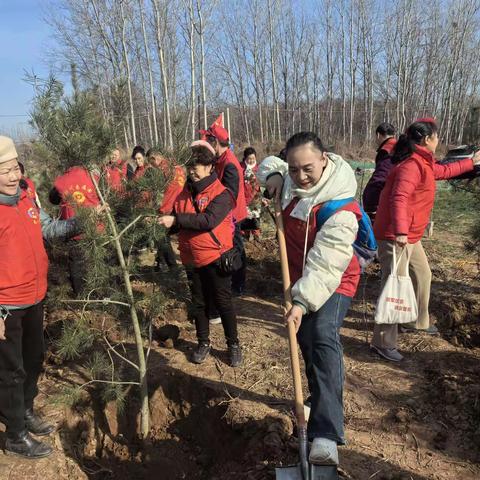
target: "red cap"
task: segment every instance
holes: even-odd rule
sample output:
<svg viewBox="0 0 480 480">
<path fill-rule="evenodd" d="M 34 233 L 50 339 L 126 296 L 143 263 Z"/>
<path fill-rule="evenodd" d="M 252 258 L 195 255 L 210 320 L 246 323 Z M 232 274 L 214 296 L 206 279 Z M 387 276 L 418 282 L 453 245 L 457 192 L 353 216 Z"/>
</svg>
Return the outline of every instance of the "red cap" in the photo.
<svg viewBox="0 0 480 480">
<path fill-rule="evenodd" d="M 423 117 L 425 118 L 420 118 L 415 120 L 415 124 L 417 122 L 427 123 L 430 123 L 435 125 L 437 124 L 435 118 L 431 117 Z"/>
<path fill-rule="evenodd" d="M 227 130 L 223 126 L 223 116 L 221 113 L 219 116 L 209 128 L 208 130 L 200 130 L 199 132 L 201 136 L 201 140 L 206 140 L 206 137 L 209 136 L 215 137 L 219 141 L 225 143 L 229 141 L 229 134 Z"/>
</svg>

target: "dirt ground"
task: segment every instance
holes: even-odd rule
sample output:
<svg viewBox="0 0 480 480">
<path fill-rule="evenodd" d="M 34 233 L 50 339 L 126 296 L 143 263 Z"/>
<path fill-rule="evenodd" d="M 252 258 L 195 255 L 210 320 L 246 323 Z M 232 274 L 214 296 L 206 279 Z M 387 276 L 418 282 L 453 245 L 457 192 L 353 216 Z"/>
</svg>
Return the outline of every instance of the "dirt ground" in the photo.
<svg viewBox="0 0 480 480">
<path fill-rule="evenodd" d="M 195 332 L 181 303 L 176 302 L 157 323 L 150 358 L 149 388 L 151 393 L 152 433 L 150 442 L 141 448 L 134 435 L 138 428 L 137 405 L 132 398 L 122 412 L 112 401 L 103 409 L 93 393 L 73 409 L 52 404 L 53 395 L 63 386 L 82 383 L 82 370 L 73 362 L 57 365 L 49 360 L 40 387 L 39 407 L 48 417 L 59 425 L 59 430 L 50 440 L 56 450 L 52 457 L 34 463 L 0 455 L 0 479 L 80 480 L 87 479 L 189 479 L 193 480 L 274 479 L 274 466 L 295 462 L 296 452 L 291 399 L 293 395 L 285 331 L 282 321 L 280 276 L 273 233 L 266 231 L 264 242 L 247 244 L 249 260 L 247 296 L 235 299 L 239 318 L 239 329 L 245 357 L 244 365 L 236 370 L 228 367 L 221 325 L 211 326 L 213 353 L 202 366 L 193 365 L 188 359 L 195 344 Z M 433 273 L 431 311 L 441 330 L 439 338 L 416 334 L 401 334 L 400 346 L 406 360 L 399 364 L 387 363 L 372 355 L 368 349 L 374 303 L 378 292 L 378 267 L 373 266 L 364 277 L 342 330 L 346 371 L 345 396 L 345 415 L 347 446 L 340 448 L 341 478 L 360 480 L 472 480 L 480 478 L 480 288 L 474 259 L 463 252 L 461 235 L 439 232 L 425 242 Z M 65 314 L 61 309 L 49 314 L 48 322 L 52 323 Z M 161 283 L 169 274 L 159 274 L 155 280 Z"/>
</svg>

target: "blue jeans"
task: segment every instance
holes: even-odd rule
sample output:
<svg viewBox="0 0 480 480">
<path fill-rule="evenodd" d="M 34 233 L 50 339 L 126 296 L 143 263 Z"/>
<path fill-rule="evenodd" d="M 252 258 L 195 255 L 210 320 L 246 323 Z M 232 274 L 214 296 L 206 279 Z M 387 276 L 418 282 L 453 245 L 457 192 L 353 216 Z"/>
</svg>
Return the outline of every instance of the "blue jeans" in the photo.
<svg viewBox="0 0 480 480">
<path fill-rule="evenodd" d="M 310 440 L 317 437 L 328 438 L 340 444 L 344 444 L 343 388 L 344 378 L 343 351 L 339 331 L 352 299 L 342 294 L 334 293 L 322 307 L 317 311 L 304 316 L 297 337 L 305 363 L 309 389 L 311 398 L 311 409 L 308 424 L 308 436 Z"/>
</svg>

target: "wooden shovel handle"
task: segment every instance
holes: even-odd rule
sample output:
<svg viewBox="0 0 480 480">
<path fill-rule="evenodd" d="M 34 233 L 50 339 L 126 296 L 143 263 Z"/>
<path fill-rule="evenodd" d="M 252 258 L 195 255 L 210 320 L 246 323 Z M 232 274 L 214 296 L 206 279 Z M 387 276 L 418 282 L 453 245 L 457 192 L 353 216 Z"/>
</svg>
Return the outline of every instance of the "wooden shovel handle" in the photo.
<svg viewBox="0 0 480 480">
<path fill-rule="evenodd" d="M 297 423 L 298 427 L 304 428 L 306 424 L 304 410 L 302 385 L 300 365 L 298 347 L 295 329 L 293 322 L 289 322 L 287 327 L 288 331 L 288 336 L 290 359 L 294 386 L 295 400 L 295 408 Z M 292 307 L 291 287 L 291 283 L 288 265 L 288 260 L 284 226 L 280 198 L 275 198 L 275 219 L 277 228 L 283 287 L 286 311 L 288 312 Z"/>
</svg>

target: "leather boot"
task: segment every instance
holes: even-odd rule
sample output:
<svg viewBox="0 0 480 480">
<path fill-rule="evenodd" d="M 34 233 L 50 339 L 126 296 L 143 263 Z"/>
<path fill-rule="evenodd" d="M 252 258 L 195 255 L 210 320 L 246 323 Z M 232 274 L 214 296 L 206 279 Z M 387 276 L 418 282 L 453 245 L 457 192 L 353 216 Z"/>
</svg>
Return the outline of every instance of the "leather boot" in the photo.
<svg viewBox="0 0 480 480">
<path fill-rule="evenodd" d="M 33 434 L 39 436 L 43 436 L 48 435 L 54 431 L 55 427 L 43 419 L 38 415 L 34 413 L 33 409 L 27 409 L 25 413 L 25 425 L 28 431 Z"/>
<path fill-rule="evenodd" d="M 5 451 L 7 454 L 11 454 L 22 457 L 32 459 L 36 459 L 49 456 L 53 451 L 52 447 L 35 439 L 26 430 L 18 434 L 12 435 L 7 433 L 7 437 L 5 445 Z"/>
</svg>

